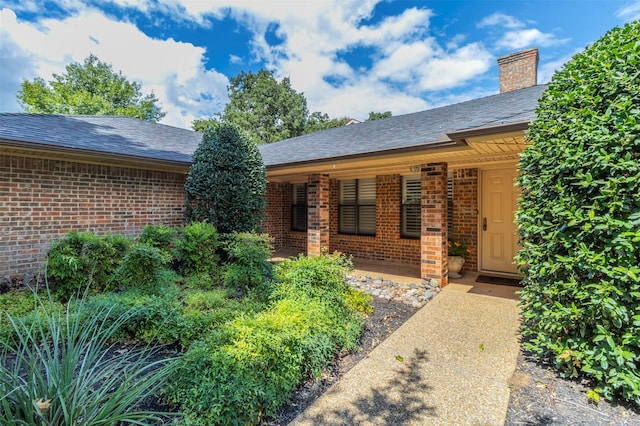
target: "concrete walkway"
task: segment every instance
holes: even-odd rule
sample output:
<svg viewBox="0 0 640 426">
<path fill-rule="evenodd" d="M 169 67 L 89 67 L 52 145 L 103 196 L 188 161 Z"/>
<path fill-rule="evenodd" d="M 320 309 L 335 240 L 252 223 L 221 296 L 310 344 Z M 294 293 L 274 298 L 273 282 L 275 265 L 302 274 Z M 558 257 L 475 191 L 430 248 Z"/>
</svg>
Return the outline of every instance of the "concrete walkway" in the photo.
<svg viewBox="0 0 640 426">
<path fill-rule="evenodd" d="M 450 285 L 418 312 L 353 368 L 294 421 L 290 425 L 504 425 L 509 396 L 508 380 L 515 370 L 519 348 L 517 337 L 519 314 L 516 299 L 471 293 L 463 286 Z"/>
</svg>

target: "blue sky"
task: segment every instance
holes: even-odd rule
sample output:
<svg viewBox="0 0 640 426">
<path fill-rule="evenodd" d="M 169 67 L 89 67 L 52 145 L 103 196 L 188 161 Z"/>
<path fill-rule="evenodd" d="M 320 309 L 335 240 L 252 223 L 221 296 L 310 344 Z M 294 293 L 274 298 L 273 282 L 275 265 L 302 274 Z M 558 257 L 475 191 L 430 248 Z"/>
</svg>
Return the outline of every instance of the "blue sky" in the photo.
<svg viewBox="0 0 640 426">
<path fill-rule="evenodd" d="M 49 80 L 71 62 L 82 62 L 91 52 L 159 98 L 166 116 L 161 122 L 188 129 L 194 119 L 209 117 L 225 108 L 229 79 L 243 71 L 272 70 L 278 79 L 288 75 L 295 90 L 305 93 L 310 111 L 323 111 L 334 117 L 366 118 L 369 111 L 392 111 L 394 116 L 497 93 L 498 89 L 496 57 L 534 46 L 540 50 L 539 83 L 545 83 L 570 57 L 614 27 L 640 17 L 640 0 L 540 0 L 536 1 L 446 0 L 422 1 L 338 0 L 276 1 L 254 0 L 60 0 L 56 1 L 0 0 L 0 112 L 21 112 L 15 96 L 22 80 L 40 77 Z"/>
</svg>

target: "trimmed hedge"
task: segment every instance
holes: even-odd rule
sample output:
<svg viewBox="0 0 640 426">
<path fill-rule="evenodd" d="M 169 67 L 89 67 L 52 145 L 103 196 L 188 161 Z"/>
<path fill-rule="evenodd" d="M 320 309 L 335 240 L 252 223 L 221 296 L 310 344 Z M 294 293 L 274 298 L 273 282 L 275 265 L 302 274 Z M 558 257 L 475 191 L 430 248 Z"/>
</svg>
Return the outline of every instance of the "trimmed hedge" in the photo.
<svg viewBox="0 0 640 426">
<path fill-rule="evenodd" d="M 612 30 L 584 51 L 576 55 L 554 76 L 540 101 L 536 119 L 531 124 L 527 136 L 532 143 L 521 156 L 519 181 L 522 191 L 517 220 L 523 246 L 518 255 L 524 278 L 522 295 L 524 347 L 537 355 L 549 357 L 564 377 L 582 376 L 592 380 L 593 395 L 601 394 L 608 399 L 618 396 L 640 405 L 640 206 L 640 22 L 636 21 Z"/>
</svg>

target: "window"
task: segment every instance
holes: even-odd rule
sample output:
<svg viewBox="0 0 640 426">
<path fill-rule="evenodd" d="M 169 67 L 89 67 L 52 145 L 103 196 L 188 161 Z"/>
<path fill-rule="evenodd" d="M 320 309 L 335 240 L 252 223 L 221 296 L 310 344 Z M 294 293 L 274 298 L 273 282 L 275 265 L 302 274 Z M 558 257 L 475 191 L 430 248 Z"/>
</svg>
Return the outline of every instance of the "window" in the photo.
<svg viewBox="0 0 640 426">
<path fill-rule="evenodd" d="M 419 238 L 421 234 L 421 176 L 408 176 L 403 178 L 402 183 L 401 229 L 401 236 L 408 238 Z M 449 172 L 447 182 L 447 221 L 449 235 L 453 235 L 453 188 L 454 182 L 452 173 Z"/>
<path fill-rule="evenodd" d="M 401 236 L 409 238 L 419 238 L 421 235 L 421 176 L 408 176 L 403 178 L 402 183 L 401 227 Z"/>
<path fill-rule="evenodd" d="M 291 217 L 291 229 L 297 231 L 307 231 L 307 217 L 308 213 L 307 196 L 307 183 L 297 183 L 292 185 L 292 194 Z"/>
<path fill-rule="evenodd" d="M 339 182 L 339 232 L 345 234 L 368 235 L 375 235 L 376 231 L 376 181 L 374 177 L 370 179 L 365 179 L 345 180 Z"/>
</svg>

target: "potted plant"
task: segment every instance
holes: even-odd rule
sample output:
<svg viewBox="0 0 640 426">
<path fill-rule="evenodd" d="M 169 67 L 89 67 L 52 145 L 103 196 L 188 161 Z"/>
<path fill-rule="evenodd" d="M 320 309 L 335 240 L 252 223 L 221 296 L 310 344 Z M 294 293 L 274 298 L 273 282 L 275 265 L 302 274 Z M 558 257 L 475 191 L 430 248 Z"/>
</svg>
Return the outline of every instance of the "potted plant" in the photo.
<svg viewBox="0 0 640 426">
<path fill-rule="evenodd" d="M 454 239 L 453 237 L 448 240 L 448 269 L 450 278 L 461 278 L 462 276 L 460 273 L 465 262 L 464 255 L 470 252 L 467 245 L 464 241 Z"/>
</svg>

